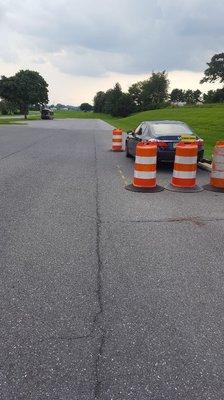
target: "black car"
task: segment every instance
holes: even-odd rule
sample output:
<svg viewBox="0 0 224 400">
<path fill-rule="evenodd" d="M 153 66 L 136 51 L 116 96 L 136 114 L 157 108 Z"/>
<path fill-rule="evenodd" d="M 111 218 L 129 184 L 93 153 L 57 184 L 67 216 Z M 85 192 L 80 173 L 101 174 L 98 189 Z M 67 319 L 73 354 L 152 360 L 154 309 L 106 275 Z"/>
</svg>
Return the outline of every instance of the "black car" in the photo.
<svg viewBox="0 0 224 400">
<path fill-rule="evenodd" d="M 163 121 L 145 121 L 140 124 L 134 131 L 128 132 L 126 142 L 126 155 L 127 157 L 131 156 L 135 157 L 136 149 L 137 144 L 142 141 L 148 140 L 157 141 L 158 147 L 157 160 L 164 162 L 173 162 L 175 158 L 175 148 L 176 144 L 180 141 L 182 136 L 186 136 L 192 135 L 196 137 L 196 141 L 198 145 L 198 160 L 201 161 L 204 155 L 204 142 L 202 139 L 195 135 L 188 125 L 183 122 L 179 121 L 173 121 L 165 120 Z"/>
<path fill-rule="evenodd" d="M 54 112 L 51 110 L 47 108 L 45 108 L 41 110 L 41 119 L 46 120 L 53 120 L 54 116 Z"/>
</svg>

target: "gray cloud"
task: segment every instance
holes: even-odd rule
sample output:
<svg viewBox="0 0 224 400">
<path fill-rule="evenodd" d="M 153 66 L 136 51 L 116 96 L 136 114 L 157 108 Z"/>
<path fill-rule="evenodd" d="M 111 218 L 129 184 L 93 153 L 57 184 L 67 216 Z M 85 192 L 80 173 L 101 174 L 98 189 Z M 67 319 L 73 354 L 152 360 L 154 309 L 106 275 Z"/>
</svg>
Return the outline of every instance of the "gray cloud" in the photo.
<svg viewBox="0 0 224 400">
<path fill-rule="evenodd" d="M 160 69 L 175 70 L 187 69 L 197 71 L 204 69 L 206 61 L 216 52 L 223 51 L 224 28 L 223 24 L 224 12 L 224 0 L 160 0 L 86 0 L 82 2 L 78 0 L 48 0 L 48 2 L 41 0 L 24 0 L 20 5 L 14 0 L 0 1 L 0 30 L 8 35 L 11 44 L 7 54 L 7 47 L 1 53 L 1 58 L 10 58 L 10 54 L 17 56 L 17 48 L 13 49 L 13 43 L 20 43 L 20 49 L 28 49 L 32 58 L 46 60 L 51 63 L 63 72 L 78 75 L 101 76 L 110 72 L 121 73 L 145 73 Z"/>
</svg>

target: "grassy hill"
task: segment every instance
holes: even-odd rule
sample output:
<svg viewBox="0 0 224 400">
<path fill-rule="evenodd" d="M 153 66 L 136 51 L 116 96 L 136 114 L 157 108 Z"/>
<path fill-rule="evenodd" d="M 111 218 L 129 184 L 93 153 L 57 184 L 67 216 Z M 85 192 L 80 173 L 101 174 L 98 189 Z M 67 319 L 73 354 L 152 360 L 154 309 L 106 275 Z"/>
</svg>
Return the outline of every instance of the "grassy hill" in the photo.
<svg viewBox="0 0 224 400">
<path fill-rule="evenodd" d="M 66 111 L 56 112 L 54 117 L 59 119 L 70 118 L 101 119 L 116 127 L 119 127 L 126 131 L 136 128 L 141 121 L 148 120 L 165 120 L 163 119 L 179 120 L 185 122 L 191 126 L 195 132 L 197 134 L 205 140 L 206 157 L 211 157 L 213 146 L 217 140 L 224 140 L 224 105 L 207 105 L 205 106 L 201 106 L 174 108 L 168 107 L 170 108 L 142 112 L 140 113 L 134 114 L 126 118 L 114 118 L 105 114 L 90 113 L 86 112 Z M 0 117 L 0 123 L 15 123 L 19 120 L 16 118 L 13 119 Z M 39 113 L 32 113 L 29 117 L 29 119 L 39 119 Z"/>
</svg>

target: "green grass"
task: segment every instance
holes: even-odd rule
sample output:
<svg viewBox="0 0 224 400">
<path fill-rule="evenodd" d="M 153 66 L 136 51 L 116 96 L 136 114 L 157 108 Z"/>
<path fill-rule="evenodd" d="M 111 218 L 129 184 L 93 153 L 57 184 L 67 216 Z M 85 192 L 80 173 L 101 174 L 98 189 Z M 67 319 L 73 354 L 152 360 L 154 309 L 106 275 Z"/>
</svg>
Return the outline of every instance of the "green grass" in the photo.
<svg viewBox="0 0 224 400">
<path fill-rule="evenodd" d="M 22 124 L 26 123 L 23 116 L 22 115 L 4 116 L 0 115 L 0 125 L 17 124 Z M 30 120 L 36 120 L 40 119 L 40 112 L 36 111 L 31 111 L 28 118 Z"/>
<path fill-rule="evenodd" d="M 70 118 L 101 119 L 116 127 L 119 127 L 126 131 L 131 130 L 137 127 L 139 123 L 145 120 L 165 120 L 163 119 L 179 120 L 185 122 L 191 126 L 195 132 L 197 134 L 205 140 L 205 156 L 209 158 L 211 157 L 213 147 L 217 140 L 224 140 L 224 105 L 207 105 L 205 106 L 174 108 L 168 108 L 143 112 L 132 115 L 126 118 L 114 118 L 108 115 L 89 112 L 63 111 L 55 112 L 55 118 L 61 119 Z M 9 118 L 11 117 L 4 118 L 0 117 L 0 124 L 9 124 L 22 123 L 26 122 L 20 118 Z M 29 116 L 28 120 L 35 120 L 40 118 L 40 114 L 37 112 L 32 112 Z"/>
<path fill-rule="evenodd" d="M 13 124 L 13 125 L 16 124 L 20 124 L 25 122 L 20 118 L 21 119 L 14 118 L 13 119 L 9 117 L 9 118 L 2 119 L 0 116 L 0 125 L 4 125 Z"/>
</svg>

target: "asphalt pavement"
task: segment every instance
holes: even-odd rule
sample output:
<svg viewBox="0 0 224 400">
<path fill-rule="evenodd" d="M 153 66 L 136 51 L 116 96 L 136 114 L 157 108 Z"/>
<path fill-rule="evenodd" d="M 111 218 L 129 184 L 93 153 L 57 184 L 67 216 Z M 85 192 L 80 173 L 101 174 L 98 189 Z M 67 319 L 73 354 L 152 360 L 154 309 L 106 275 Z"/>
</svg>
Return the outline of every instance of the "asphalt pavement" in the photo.
<svg viewBox="0 0 224 400">
<path fill-rule="evenodd" d="M 1 215 L 0 238 L 1 265 L 0 270 L 0 304 L 1 310 L 0 333 L 0 400 L 11 400 L 224 400 L 224 280 L 224 194 L 212 192 L 189 193 L 185 194 L 166 191 L 150 194 L 134 193 L 124 189 L 132 180 L 134 162 L 122 153 L 111 153 L 111 127 L 101 120 L 34 121 L 24 126 L 0 126 L 0 205 Z M 158 169 L 158 184 L 167 185 L 172 177 L 172 168 L 164 166 Z M 209 175 L 206 171 L 198 170 L 198 184 L 208 183 Z"/>
</svg>

